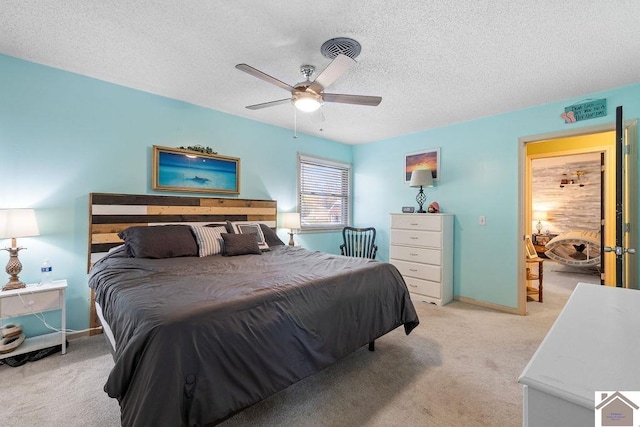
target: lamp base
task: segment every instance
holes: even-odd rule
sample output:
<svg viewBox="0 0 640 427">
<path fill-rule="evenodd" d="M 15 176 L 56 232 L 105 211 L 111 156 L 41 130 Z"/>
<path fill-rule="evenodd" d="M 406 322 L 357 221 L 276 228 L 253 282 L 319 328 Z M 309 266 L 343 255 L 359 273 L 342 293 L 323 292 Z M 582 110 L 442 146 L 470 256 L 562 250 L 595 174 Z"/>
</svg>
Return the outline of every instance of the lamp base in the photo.
<svg viewBox="0 0 640 427">
<path fill-rule="evenodd" d="M 26 284 L 23 282 L 19 280 L 17 276 L 14 277 L 12 276 L 9 281 L 3 286 L 2 291 L 5 291 L 15 289 L 25 288 Z"/>
<path fill-rule="evenodd" d="M 423 204 L 425 203 L 426 199 L 426 195 L 424 194 L 422 186 L 421 185 L 417 196 L 416 197 L 416 202 L 418 203 L 419 207 L 417 213 L 426 213 L 426 212 L 423 208 Z"/>
<path fill-rule="evenodd" d="M 19 280 L 18 276 L 22 269 L 22 265 L 18 258 L 18 252 L 24 248 L 16 247 L 9 248 L 3 248 L 10 253 L 10 257 L 6 267 L 6 271 L 10 276 L 9 282 L 6 283 L 2 289 L 3 291 L 8 290 L 14 289 L 25 288 L 26 287 L 25 283 Z"/>
<path fill-rule="evenodd" d="M 294 234 L 293 232 L 289 232 L 290 238 L 288 245 L 291 246 L 295 246 L 294 237 L 293 239 Z"/>
</svg>

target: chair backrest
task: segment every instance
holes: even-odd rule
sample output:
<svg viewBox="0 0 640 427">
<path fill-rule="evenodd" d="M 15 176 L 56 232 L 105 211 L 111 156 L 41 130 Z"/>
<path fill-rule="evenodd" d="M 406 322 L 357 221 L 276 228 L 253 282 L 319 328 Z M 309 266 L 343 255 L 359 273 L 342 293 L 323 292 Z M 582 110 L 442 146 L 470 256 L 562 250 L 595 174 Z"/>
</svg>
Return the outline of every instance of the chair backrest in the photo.
<svg viewBox="0 0 640 427">
<path fill-rule="evenodd" d="M 375 259 L 377 251 L 377 246 L 375 245 L 376 229 L 372 227 L 364 228 L 344 227 L 342 232 L 343 236 L 343 244 L 340 246 L 342 255 L 354 257 L 360 257 L 364 258 Z"/>
</svg>

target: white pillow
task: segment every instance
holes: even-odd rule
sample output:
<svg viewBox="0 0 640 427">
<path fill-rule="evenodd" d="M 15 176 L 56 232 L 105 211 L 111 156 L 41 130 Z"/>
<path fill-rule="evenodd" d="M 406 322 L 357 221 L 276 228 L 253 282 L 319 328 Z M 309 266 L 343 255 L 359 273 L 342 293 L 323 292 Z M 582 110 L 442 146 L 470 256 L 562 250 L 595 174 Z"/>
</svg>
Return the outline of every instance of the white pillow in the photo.
<svg viewBox="0 0 640 427">
<path fill-rule="evenodd" d="M 228 232 L 224 226 L 215 227 L 197 226 L 193 225 L 191 226 L 198 244 L 199 256 L 201 257 L 218 254 L 222 253 L 224 244 L 221 234 Z"/>
<path fill-rule="evenodd" d="M 231 222 L 233 229 L 236 234 L 255 234 L 258 246 L 263 252 L 270 249 L 266 241 L 263 233 L 259 224 L 260 223 L 248 222 Z"/>
</svg>

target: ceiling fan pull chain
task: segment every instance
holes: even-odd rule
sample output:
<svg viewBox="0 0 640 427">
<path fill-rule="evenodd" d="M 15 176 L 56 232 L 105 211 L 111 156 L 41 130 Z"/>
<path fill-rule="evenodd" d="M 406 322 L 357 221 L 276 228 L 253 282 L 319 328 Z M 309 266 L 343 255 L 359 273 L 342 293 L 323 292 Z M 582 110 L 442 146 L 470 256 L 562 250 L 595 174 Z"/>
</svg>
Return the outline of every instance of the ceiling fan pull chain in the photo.
<svg viewBox="0 0 640 427">
<path fill-rule="evenodd" d="M 296 139 L 297 139 L 297 110 L 298 109 L 294 108 L 294 133 L 293 138 Z"/>
</svg>

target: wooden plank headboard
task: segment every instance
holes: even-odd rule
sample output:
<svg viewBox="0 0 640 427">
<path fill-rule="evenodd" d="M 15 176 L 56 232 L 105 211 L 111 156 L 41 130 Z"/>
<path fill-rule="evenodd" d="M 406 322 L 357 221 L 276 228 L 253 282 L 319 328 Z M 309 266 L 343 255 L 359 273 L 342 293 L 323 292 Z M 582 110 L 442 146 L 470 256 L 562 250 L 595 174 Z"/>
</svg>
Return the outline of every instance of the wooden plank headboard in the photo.
<svg viewBox="0 0 640 427">
<path fill-rule="evenodd" d="M 260 200 L 183 196 L 138 195 L 100 193 L 91 193 L 89 201 L 89 223 L 88 268 L 108 253 L 108 250 L 123 243 L 118 236 L 119 232 L 131 226 L 146 226 L 166 224 L 203 224 L 228 220 L 235 221 L 253 221 L 267 224 L 270 228 L 275 228 L 277 223 L 277 202 L 272 200 Z M 91 296 L 91 327 L 100 326 L 94 307 L 94 296 L 92 291 Z"/>
</svg>

